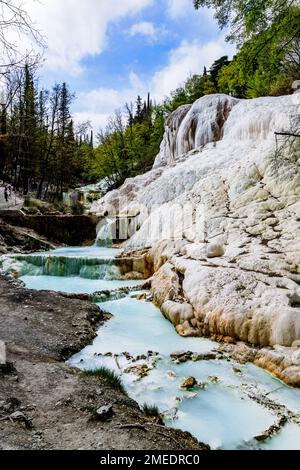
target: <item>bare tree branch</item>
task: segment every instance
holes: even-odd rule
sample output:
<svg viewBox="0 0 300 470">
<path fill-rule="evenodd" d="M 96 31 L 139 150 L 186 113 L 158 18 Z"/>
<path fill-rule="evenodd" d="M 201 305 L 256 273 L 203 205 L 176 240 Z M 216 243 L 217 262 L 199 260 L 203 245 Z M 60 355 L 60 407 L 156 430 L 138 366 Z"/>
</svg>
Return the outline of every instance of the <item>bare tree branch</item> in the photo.
<svg viewBox="0 0 300 470">
<path fill-rule="evenodd" d="M 45 40 L 41 34 L 25 9 L 21 0 L 0 0 L 0 75 L 8 74 L 11 67 L 23 67 L 25 63 L 36 62 L 41 59 L 41 55 L 31 50 L 25 50 L 21 47 L 21 41 L 28 37 L 32 43 L 38 46 L 39 49 L 45 49 Z"/>
</svg>

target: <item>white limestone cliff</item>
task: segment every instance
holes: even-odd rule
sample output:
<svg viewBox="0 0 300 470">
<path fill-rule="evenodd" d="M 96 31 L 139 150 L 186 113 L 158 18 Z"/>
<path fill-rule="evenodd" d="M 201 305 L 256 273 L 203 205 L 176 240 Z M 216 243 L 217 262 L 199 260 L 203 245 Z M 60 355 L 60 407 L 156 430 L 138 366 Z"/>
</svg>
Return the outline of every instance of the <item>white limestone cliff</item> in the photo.
<svg viewBox="0 0 300 470">
<path fill-rule="evenodd" d="M 274 346 L 297 347 L 300 337 L 300 138 L 292 148 L 288 145 L 277 154 L 275 132 L 289 131 L 300 114 L 300 93 L 289 96 L 240 100 L 224 95 L 208 95 L 189 105 L 180 108 L 171 115 L 166 124 L 166 132 L 152 172 L 127 180 L 120 189 L 109 193 L 93 207 L 94 212 L 102 214 L 113 211 L 137 217 L 140 228 L 126 244 L 126 249 L 151 248 L 149 256 L 153 263 L 156 272 L 153 283 L 154 298 L 164 313 L 174 324 L 180 335 L 205 335 L 236 338 L 258 346 Z M 298 366 L 300 384 L 300 358 Z"/>
</svg>

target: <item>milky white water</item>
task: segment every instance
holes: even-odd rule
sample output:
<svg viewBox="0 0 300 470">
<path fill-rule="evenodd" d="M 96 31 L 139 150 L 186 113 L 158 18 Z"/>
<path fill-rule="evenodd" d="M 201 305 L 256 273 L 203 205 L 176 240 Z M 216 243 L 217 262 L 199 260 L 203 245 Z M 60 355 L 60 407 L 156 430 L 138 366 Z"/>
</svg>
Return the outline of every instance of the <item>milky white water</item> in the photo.
<svg viewBox="0 0 300 470">
<path fill-rule="evenodd" d="M 300 403 L 300 390 L 291 389 L 253 365 L 241 365 L 225 360 L 204 360 L 179 364 L 172 362 L 170 354 L 177 351 L 191 351 L 199 353 L 206 353 L 216 348 L 217 344 L 210 340 L 197 338 L 183 338 L 177 335 L 174 329 L 153 304 L 139 301 L 133 298 L 128 297 L 124 299 L 98 304 L 115 316 L 100 329 L 94 343 L 69 360 L 70 364 L 83 369 L 94 369 L 103 365 L 112 369 L 119 373 L 129 394 L 141 405 L 145 403 L 158 406 L 164 417 L 167 425 L 189 431 L 199 439 L 215 448 L 230 449 L 257 448 L 276 449 L 291 448 L 300 449 L 300 427 L 292 424 L 284 428 L 280 434 L 262 445 L 253 439 L 271 426 L 276 420 L 276 415 L 249 398 L 247 392 L 266 394 L 281 387 L 272 397 L 296 410 Z M 160 353 L 152 361 L 152 369 L 147 377 L 140 380 L 135 374 L 123 372 L 131 366 L 148 362 L 142 359 L 136 362 L 126 359 L 122 353 L 129 352 L 132 356 L 147 355 L 148 351 Z M 191 391 L 184 391 L 179 387 L 188 376 L 194 376 L 204 387 L 197 387 Z M 116 357 L 104 356 L 111 352 Z"/>
<path fill-rule="evenodd" d="M 110 248 L 102 247 L 95 245 L 84 247 L 64 247 L 44 253 L 44 255 L 62 256 L 75 257 L 95 257 L 102 258 L 106 259 L 113 258 L 119 254 L 120 254 L 122 250 L 115 248 Z"/>
<path fill-rule="evenodd" d="M 35 276 L 25 275 L 20 278 L 26 284 L 27 289 L 60 291 L 68 293 L 86 293 L 91 294 L 95 292 L 110 290 L 122 287 L 130 287 L 145 283 L 143 281 L 138 281 L 130 280 L 126 281 L 114 280 L 109 280 L 87 279 L 75 276 L 71 277 L 63 277 L 63 281 L 61 276 Z"/>
<path fill-rule="evenodd" d="M 300 412 L 300 390 L 289 388 L 262 370 L 251 364 L 241 365 L 228 360 L 203 360 L 178 364 L 172 361 L 170 354 L 177 351 L 190 351 L 201 354 L 210 352 L 217 348 L 217 344 L 207 339 L 199 338 L 184 338 L 177 335 L 173 327 L 152 303 L 136 300 L 132 295 L 118 300 L 110 301 L 98 305 L 113 314 L 112 319 L 99 329 L 98 335 L 92 344 L 70 359 L 69 364 L 84 369 L 93 369 L 103 365 L 115 370 L 120 375 L 129 395 L 140 404 L 156 405 L 163 414 L 165 423 L 169 426 L 189 431 L 200 440 L 210 445 L 214 449 L 300 449 L 300 426 L 291 421 L 286 423 L 279 433 L 263 443 L 256 441 L 254 437 L 262 433 L 278 420 L 276 413 L 269 410 L 250 398 L 248 394 L 265 395 L 295 412 Z M 89 293 L 138 283 L 134 281 L 125 282 L 116 280 L 94 279 L 71 276 L 24 275 L 22 278 L 29 288 Z M 65 248 L 51 252 L 51 256 L 61 256 L 65 259 L 81 259 L 98 256 L 110 263 L 110 259 L 118 252 L 109 249 L 93 247 L 89 248 Z M 180 386 L 189 375 L 195 377 L 200 385 L 189 391 L 183 390 Z M 146 363 L 150 369 L 148 376 L 141 379 L 131 368 Z M 37 256 L 48 257 L 49 252 Z"/>
</svg>

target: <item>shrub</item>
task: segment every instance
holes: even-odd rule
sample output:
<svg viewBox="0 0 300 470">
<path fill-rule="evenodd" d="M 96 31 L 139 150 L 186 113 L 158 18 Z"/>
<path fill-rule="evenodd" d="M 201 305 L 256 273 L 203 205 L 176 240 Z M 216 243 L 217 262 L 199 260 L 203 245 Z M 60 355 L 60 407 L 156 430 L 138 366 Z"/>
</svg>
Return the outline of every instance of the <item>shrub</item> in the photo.
<svg viewBox="0 0 300 470">
<path fill-rule="evenodd" d="M 149 405 L 145 403 L 142 407 L 142 411 L 144 412 L 146 416 L 153 417 L 160 417 L 160 413 L 158 407 L 154 405 Z"/>
<path fill-rule="evenodd" d="M 83 375 L 89 377 L 93 376 L 94 377 L 98 377 L 103 379 L 107 384 L 116 389 L 124 393 L 125 393 L 125 391 L 124 386 L 120 377 L 113 371 L 105 367 L 101 367 L 96 369 L 91 370 L 87 370 L 83 372 Z"/>
</svg>

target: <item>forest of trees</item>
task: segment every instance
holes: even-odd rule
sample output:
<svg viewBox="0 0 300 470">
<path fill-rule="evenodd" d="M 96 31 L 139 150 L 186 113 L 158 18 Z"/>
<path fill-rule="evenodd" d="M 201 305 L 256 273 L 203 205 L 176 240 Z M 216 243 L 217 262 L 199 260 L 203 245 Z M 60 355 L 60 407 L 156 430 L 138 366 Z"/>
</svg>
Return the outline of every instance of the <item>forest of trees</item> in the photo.
<svg viewBox="0 0 300 470">
<path fill-rule="evenodd" d="M 8 85 L 6 97 L 6 103 L 2 105 L 1 120 L 1 135 L 6 136 L 5 146 L 2 150 L 1 165 L 0 169 L 5 178 L 9 180 L 17 190 L 22 190 L 23 194 L 32 193 L 38 198 L 62 198 L 63 192 L 80 181 L 85 159 L 89 149 L 92 153 L 92 142 L 84 136 L 76 135 L 70 109 L 74 97 L 65 83 L 55 85 L 52 90 L 39 90 L 35 75 L 35 68 L 25 64 L 24 68 L 15 70 L 6 78 Z"/>
<path fill-rule="evenodd" d="M 0 110 L 0 178 L 9 179 L 18 190 L 35 194 L 37 198 L 60 199 L 65 191 L 78 185 L 106 180 L 109 188 L 118 187 L 127 178 L 144 172 L 150 169 L 158 152 L 164 131 L 164 123 L 167 116 L 181 105 L 193 102 L 204 95 L 214 93 L 226 93 L 239 98 L 250 98 L 262 96 L 290 94 L 293 81 L 300 78 L 300 8 L 298 0 L 192 0 L 196 10 L 202 7 L 213 8 L 220 27 L 230 29 L 228 40 L 237 44 L 237 52 L 232 61 L 225 55 L 196 75 L 192 75 L 161 104 L 153 104 L 150 95 L 144 100 L 139 96 L 134 104 L 126 104 L 111 117 L 105 129 L 100 131 L 95 142 L 88 123 L 74 126 L 71 114 L 71 107 L 74 97 L 65 83 L 55 85 L 50 91 L 39 89 L 37 77 L 37 58 L 27 57 L 16 60 L 13 50 L 9 56 L 13 62 L 11 68 L 0 64 L 0 76 L 5 84 L 5 98 Z M 21 28 L 30 28 L 28 20 L 21 10 L 20 22 Z M 2 28 L 0 18 L 0 45 Z"/>
<path fill-rule="evenodd" d="M 92 135 L 82 135 L 82 129 L 75 129 L 71 115 L 71 107 L 74 96 L 70 91 L 66 83 L 56 84 L 50 91 L 39 88 L 37 78 L 39 68 L 42 62 L 41 55 L 33 50 L 23 50 L 13 38 L 29 37 L 31 41 L 37 45 L 37 49 L 42 51 L 45 46 L 44 38 L 35 27 L 27 13 L 22 3 L 16 0 L 0 0 L 0 163 L 0 179 L 11 183 L 16 190 L 24 194 L 30 194 L 40 198 L 47 198 L 51 200 L 61 199 L 63 192 L 82 180 L 82 175 L 85 159 L 93 153 Z"/>
<path fill-rule="evenodd" d="M 105 130 L 99 132 L 98 137 L 99 144 L 94 151 L 93 157 L 85 160 L 85 170 L 84 174 L 85 178 L 91 181 L 97 181 L 105 179 L 108 184 L 109 188 L 114 188 L 123 183 L 126 178 L 148 171 L 152 167 L 155 156 L 158 154 L 160 145 L 164 131 L 164 121 L 165 115 L 162 108 L 158 106 L 153 106 L 149 93 L 147 99 L 144 103 L 140 96 L 138 96 L 135 104 L 126 104 L 123 110 L 116 111 L 114 116 L 111 117 Z"/>
</svg>

